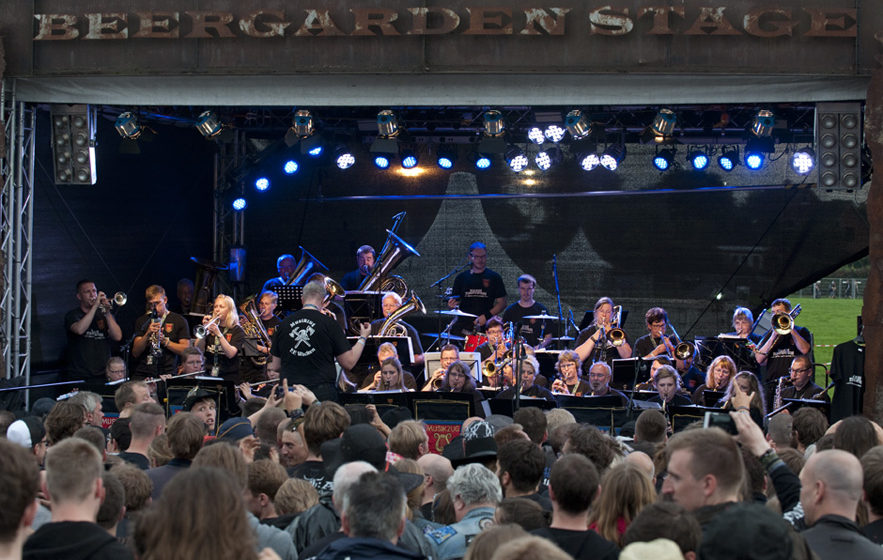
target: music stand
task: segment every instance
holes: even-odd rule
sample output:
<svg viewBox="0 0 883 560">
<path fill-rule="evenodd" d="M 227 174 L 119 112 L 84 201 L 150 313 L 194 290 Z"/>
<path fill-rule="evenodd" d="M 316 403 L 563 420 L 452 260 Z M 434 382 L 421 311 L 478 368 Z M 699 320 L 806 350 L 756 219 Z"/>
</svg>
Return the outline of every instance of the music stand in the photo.
<svg viewBox="0 0 883 560">
<path fill-rule="evenodd" d="M 540 366 L 540 371 L 536 373 L 543 375 L 548 379 L 554 379 L 557 375 L 555 367 L 562 351 L 560 350 L 544 350 L 535 350 L 535 356 Z"/>
<path fill-rule="evenodd" d="M 501 414 L 510 417 L 514 416 L 515 408 L 515 400 L 506 398 L 493 398 L 489 400 L 490 409 L 492 414 Z M 553 409 L 558 407 L 557 402 L 540 398 L 526 397 L 522 395 L 519 400 L 520 407 L 534 407 L 539 408 L 544 411 Z"/>
<path fill-rule="evenodd" d="M 372 321 L 383 318 L 382 305 L 382 292 L 372 291 L 346 291 L 344 298 L 344 308 L 346 316 L 349 320 L 350 329 L 352 330 L 354 325 L 358 325 L 363 322 L 371 323 Z"/>
<path fill-rule="evenodd" d="M 413 393 L 412 401 L 414 417 L 418 420 L 428 420 L 461 421 L 475 415 L 474 404 L 474 397 L 471 393 L 429 392 Z"/>
<path fill-rule="evenodd" d="M 823 400 L 800 399 L 792 398 L 783 398 L 782 402 L 788 406 L 788 410 L 793 414 L 797 410 L 804 407 L 809 407 L 817 409 L 824 414 L 826 418 L 830 418 L 830 402 Z"/>
<path fill-rule="evenodd" d="M 277 308 L 286 312 L 295 311 L 301 309 L 303 304 L 302 305 L 303 286 L 280 286 L 275 289 L 278 296 Z"/>
<path fill-rule="evenodd" d="M 604 427 L 612 431 L 615 427 L 614 416 L 615 410 L 625 411 L 622 400 L 619 396 L 611 395 L 592 397 L 578 397 L 567 395 L 555 395 L 558 406 L 571 412 L 578 423 L 589 423 L 600 428 Z"/>
<path fill-rule="evenodd" d="M 733 359 L 737 367 L 737 371 L 748 370 L 754 372 L 758 371 L 758 365 L 751 350 L 747 346 L 749 339 L 745 339 L 738 337 L 734 337 L 727 335 L 718 335 L 717 339 L 719 344 L 718 349 L 720 354 L 727 355 Z"/>
<path fill-rule="evenodd" d="M 622 391 L 631 390 L 636 379 L 638 384 L 650 380 L 650 367 L 653 360 L 645 360 L 639 357 L 634 358 L 620 359 L 613 359 L 611 386 Z"/>
<path fill-rule="evenodd" d="M 694 405 L 685 406 L 683 405 L 672 405 L 667 408 L 668 414 L 671 420 L 673 432 L 677 432 L 689 425 L 697 421 L 703 421 L 706 411 L 716 412 L 720 413 L 722 409 L 714 407 L 705 407 Z"/>
<path fill-rule="evenodd" d="M 344 393 L 340 394 L 340 403 L 345 406 L 349 404 L 373 404 L 377 409 L 379 416 L 382 416 L 386 411 L 400 407 L 407 408 L 413 412 L 413 397 L 414 393 L 410 392 L 392 391 L 385 391 L 383 392 L 351 393 Z"/>
<path fill-rule="evenodd" d="M 725 396 L 725 392 L 716 391 L 708 390 L 707 389 L 703 391 L 703 396 L 702 400 L 705 406 L 709 407 L 713 407 Z"/>
</svg>

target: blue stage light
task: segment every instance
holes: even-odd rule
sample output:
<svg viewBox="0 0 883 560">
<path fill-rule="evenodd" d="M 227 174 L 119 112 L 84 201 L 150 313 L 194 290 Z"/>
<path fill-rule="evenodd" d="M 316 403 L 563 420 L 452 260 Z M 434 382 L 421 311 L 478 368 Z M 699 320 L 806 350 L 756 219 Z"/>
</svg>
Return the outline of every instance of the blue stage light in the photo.
<svg viewBox="0 0 883 560">
<path fill-rule="evenodd" d="M 765 160 L 764 155 L 760 152 L 747 152 L 745 155 L 745 163 L 746 167 L 752 170 L 759 170 L 763 165 Z"/>
<path fill-rule="evenodd" d="M 387 169 L 390 164 L 390 156 L 383 154 L 379 154 L 374 157 L 374 165 L 380 169 Z"/>
<path fill-rule="evenodd" d="M 261 177 L 256 180 L 254 184 L 257 191 L 263 192 L 269 189 L 270 185 L 270 180 L 266 177 Z"/>
<path fill-rule="evenodd" d="M 661 171 L 666 171 L 670 169 L 674 162 L 675 151 L 672 149 L 662 149 L 654 156 L 653 163 L 655 168 Z"/>
<path fill-rule="evenodd" d="M 529 161 L 524 151 L 520 147 L 512 145 L 504 153 L 504 159 L 512 171 L 517 173 L 522 171 L 528 166 Z"/>
<path fill-rule="evenodd" d="M 242 197 L 238 197 L 232 201 L 232 208 L 236 211 L 241 211 L 245 209 L 247 205 L 246 199 Z"/>
<path fill-rule="evenodd" d="M 527 136 L 528 140 L 535 144 L 541 144 L 545 141 L 545 137 L 544 133 L 542 129 L 536 126 L 535 126 L 528 129 Z"/>
<path fill-rule="evenodd" d="M 414 151 L 408 150 L 403 150 L 400 155 L 400 159 L 402 168 L 407 169 L 411 169 L 417 166 L 418 162 L 418 157 Z"/>
<path fill-rule="evenodd" d="M 492 162 L 489 156 L 483 154 L 479 154 L 475 160 L 475 167 L 482 170 L 490 167 Z"/>
<path fill-rule="evenodd" d="M 803 175 L 809 174 L 815 168 L 815 152 L 810 147 L 796 150 L 792 156 L 792 167 L 796 173 Z"/>
<path fill-rule="evenodd" d="M 285 162 L 283 168 L 284 172 L 289 175 L 293 174 L 297 172 L 299 168 L 299 164 L 294 160 L 289 160 Z"/>
<path fill-rule="evenodd" d="M 708 155 L 704 152 L 700 151 L 694 151 L 689 155 L 690 162 L 694 170 L 705 170 L 709 163 L 709 159 Z"/>
</svg>

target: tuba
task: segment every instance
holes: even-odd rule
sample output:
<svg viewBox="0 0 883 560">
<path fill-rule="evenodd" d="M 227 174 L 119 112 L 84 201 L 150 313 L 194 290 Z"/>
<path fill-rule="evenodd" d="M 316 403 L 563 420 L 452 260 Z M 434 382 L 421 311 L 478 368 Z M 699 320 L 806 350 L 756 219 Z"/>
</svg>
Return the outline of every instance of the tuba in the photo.
<svg viewBox="0 0 883 560">
<path fill-rule="evenodd" d="M 271 344 L 271 340 L 258 315 L 254 301 L 254 297 L 250 295 L 239 307 L 241 313 L 240 320 L 241 326 L 245 332 L 247 338 L 256 338 L 260 340 L 261 345 L 269 348 Z M 267 356 L 250 357 L 256 366 L 264 366 L 267 362 Z"/>
<path fill-rule="evenodd" d="M 413 290 L 411 292 L 411 299 L 403 304 L 389 315 L 380 328 L 379 333 L 380 336 L 407 336 L 407 330 L 398 322 L 404 315 L 414 310 L 418 310 L 420 313 L 425 314 L 426 310 L 425 306 Z"/>
<path fill-rule="evenodd" d="M 386 230 L 388 233 L 388 237 L 383 249 L 370 273 L 361 282 L 358 289 L 360 291 L 368 291 L 373 289 L 377 290 L 381 288 L 383 279 L 399 264 L 405 259 L 410 256 L 420 256 L 418 251 L 390 230 Z"/>
<path fill-rule="evenodd" d="M 328 270 L 326 266 L 303 247 L 299 246 L 301 252 L 301 256 L 292 273 L 284 285 L 302 285 L 306 279 L 313 273 L 319 270 Z"/>
</svg>

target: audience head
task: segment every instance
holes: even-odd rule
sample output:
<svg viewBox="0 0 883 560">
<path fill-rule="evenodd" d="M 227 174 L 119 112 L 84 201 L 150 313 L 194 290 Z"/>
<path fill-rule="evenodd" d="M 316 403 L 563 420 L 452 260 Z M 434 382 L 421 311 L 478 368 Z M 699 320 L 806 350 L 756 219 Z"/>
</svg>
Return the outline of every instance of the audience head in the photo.
<svg viewBox="0 0 883 560">
<path fill-rule="evenodd" d="M 248 465 L 247 487 L 248 491 L 247 507 L 251 513 L 260 518 L 265 517 L 268 509 L 273 506 L 279 489 L 288 478 L 286 470 L 280 464 L 269 459 L 262 459 L 253 462 Z"/>
<path fill-rule="evenodd" d="M 660 501 L 648 505 L 639 513 L 627 528 L 622 539 L 623 546 L 636 542 L 648 542 L 661 538 L 669 539 L 675 542 L 686 560 L 695 560 L 702 540 L 702 529 L 696 517 L 682 506 L 674 502 Z"/>
<path fill-rule="evenodd" d="M 45 484 L 53 504 L 71 504 L 93 506 L 96 514 L 103 496 L 103 488 L 101 476 L 104 469 L 100 453 L 89 443 L 78 438 L 68 438 L 56 444 L 53 444 L 47 452 L 46 461 L 46 479 Z"/>
<path fill-rule="evenodd" d="M 584 514 L 589 508 L 598 491 L 600 479 L 598 471 L 594 464 L 584 456 L 579 454 L 570 454 L 562 457 L 552 466 L 549 485 L 549 493 L 555 507 L 570 515 Z"/>
<path fill-rule="evenodd" d="M 102 399 L 98 394 L 88 391 L 80 391 L 70 397 L 69 402 L 75 403 L 83 406 L 86 411 L 86 423 L 98 427 L 102 427 L 102 421 L 104 417 L 102 406 Z"/>
<path fill-rule="evenodd" d="M 518 538 L 528 536 L 528 533 L 519 525 L 512 523 L 493 526 L 486 529 L 474 537 L 467 548 L 464 560 L 489 560 L 498 547 L 503 544 Z"/>
<path fill-rule="evenodd" d="M 660 410 L 649 409 L 643 411 L 638 417 L 635 424 L 635 431 L 634 440 L 656 444 L 663 443 L 666 439 L 668 424 L 664 414 Z"/>
<path fill-rule="evenodd" d="M 773 447 L 778 451 L 785 448 L 793 447 L 793 417 L 789 414 L 784 414 L 780 413 L 769 419 L 767 430 L 768 435 L 768 439 Z"/>
<path fill-rule="evenodd" d="M 181 412 L 170 418 L 166 431 L 170 453 L 174 458 L 192 460 L 203 446 L 204 425 L 201 419 L 190 413 Z"/>
<path fill-rule="evenodd" d="M 288 478 L 277 491 L 274 503 L 276 510 L 279 515 L 299 514 L 318 504 L 319 500 L 318 492 L 308 481 L 298 478 Z"/>
<path fill-rule="evenodd" d="M 746 552 L 751 551 L 750 557 L 772 560 L 791 560 L 793 547 L 789 525 L 782 517 L 761 504 L 753 503 L 738 503 L 730 506 L 716 515 L 703 529 L 703 535 L 698 557 L 719 560 L 739 560 L 746 557 Z"/>
<path fill-rule="evenodd" d="M 307 409 L 302 426 L 305 442 L 311 454 L 318 456 L 321 452 L 321 447 L 323 443 L 340 437 L 350 424 L 350 416 L 342 406 L 334 402 L 327 401 L 319 404 L 314 404 Z"/>
<path fill-rule="evenodd" d="M 565 454 L 577 453 L 583 455 L 593 462 L 599 472 L 603 473 L 620 453 L 614 441 L 592 425 L 580 425 L 572 431 L 563 448 Z"/>
<path fill-rule="evenodd" d="M 23 542 L 25 535 L 32 523 L 37 511 L 36 497 L 40 486 L 40 475 L 39 468 L 32 456 L 24 447 L 0 438 L 0 493 L 3 497 L 3 506 L 0 510 L 0 546 L 10 545 L 19 540 Z"/>
<path fill-rule="evenodd" d="M 96 523 L 102 528 L 108 531 L 113 531 L 122 519 L 125 513 L 125 490 L 123 485 L 116 475 L 111 472 L 105 472 L 101 474 L 105 495 L 96 517 Z"/>
<path fill-rule="evenodd" d="M 71 436 L 84 425 L 86 414 L 85 408 L 79 404 L 66 401 L 61 401 L 56 404 L 48 414 L 44 423 L 49 444 L 54 445 Z"/>
<path fill-rule="evenodd" d="M 502 491 L 498 480 L 495 474 L 482 465 L 473 463 L 458 467 L 448 480 L 447 487 L 454 505 L 457 520 L 461 519 L 467 513 L 473 509 L 485 506 L 494 507 L 502 500 Z"/>
<path fill-rule="evenodd" d="M 247 488 L 248 478 L 248 465 L 243 455 L 238 448 L 226 442 L 217 440 L 209 445 L 204 446 L 196 455 L 189 470 L 193 471 L 195 467 L 210 467 L 222 470 L 236 483 L 240 493 L 244 492 Z M 168 492 L 168 484 L 163 490 L 163 497 Z"/>
<path fill-rule="evenodd" d="M 129 381 L 122 384 L 114 393 L 114 399 L 117 410 L 121 413 L 126 409 L 147 402 L 154 402 L 146 383 L 142 381 Z"/>
<path fill-rule="evenodd" d="M 367 462 L 363 461 L 354 461 L 343 464 L 337 469 L 333 478 L 333 503 L 338 512 L 343 510 L 345 497 L 350 488 L 358 481 L 362 474 L 372 472 L 379 472 L 374 466 Z"/>
<path fill-rule="evenodd" d="M 876 446 L 864 454 L 860 460 L 863 472 L 863 481 L 864 499 L 872 515 L 876 517 L 883 517 L 883 446 Z"/>
<path fill-rule="evenodd" d="M 350 538 L 371 538 L 383 540 L 396 544 L 405 528 L 407 508 L 405 492 L 400 482 L 392 474 L 380 472 L 365 472 L 347 491 L 344 496 L 341 514 L 341 529 Z"/>
<path fill-rule="evenodd" d="M 145 471 L 129 463 L 123 462 L 113 466 L 110 470 L 122 484 L 124 489 L 126 513 L 130 516 L 135 513 L 143 511 L 149 505 L 153 489 L 153 483 Z"/>
<path fill-rule="evenodd" d="M 514 494 L 530 494 L 536 492 L 539 484 L 542 480 L 545 466 L 545 456 L 540 447 L 528 440 L 519 439 L 503 444 L 498 450 L 497 455 L 499 476 L 501 488 L 505 490 L 510 489 L 515 492 L 506 492 L 510 495 Z"/>
<path fill-rule="evenodd" d="M 800 474 L 801 488 L 800 497 L 807 524 L 811 526 L 822 516 L 832 514 L 839 515 L 854 520 L 857 506 L 862 495 L 863 483 L 862 465 L 854 455 L 845 451 L 835 449 L 818 452 L 811 456 Z"/>
<path fill-rule="evenodd" d="M 795 411 L 792 417 L 792 421 L 794 436 L 798 450 L 804 450 L 811 445 L 815 443 L 824 435 L 828 428 L 828 420 L 822 412 L 812 407 L 803 407 Z"/>
<path fill-rule="evenodd" d="M 504 498 L 497 507 L 494 515 L 495 523 L 501 525 L 513 523 L 521 526 L 524 530 L 529 532 L 534 530 L 548 527 L 548 520 L 546 515 L 539 503 L 530 499 L 521 497 L 511 497 L 509 498 Z"/>
<path fill-rule="evenodd" d="M 547 436 L 547 419 L 543 411 L 536 407 L 529 406 L 523 407 L 516 411 L 513 416 L 513 421 L 521 425 L 524 431 L 529 437 L 534 444 L 539 445 L 543 443 Z"/>
<path fill-rule="evenodd" d="M 741 454 L 738 446 L 732 437 L 719 428 L 684 430 L 671 438 L 666 448 L 666 456 L 668 461 L 667 474 L 662 487 L 663 494 L 691 511 L 703 506 L 738 500 L 744 477 L 744 468 Z"/>
<path fill-rule="evenodd" d="M 422 422 L 413 420 L 407 420 L 401 422 L 393 428 L 389 435 L 388 440 L 390 451 L 409 459 L 415 460 L 429 452 L 429 442 L 425 427 Z"/>
<path fill-rule="evenodd" d="M 840 420 L 834 433 L 834 448 L 849 452 L 858 458 L 862 457 L 868 450 L 879 444 L 876 431 L 873 423 L 863 416 L 854 415 Z"/>
<path fill-rule="evenodd" d="M 133 439 L 151 439 L 164 432 L 165 427 L 165 413 L 161 406 L 152 402 L 147 402 L 136 406 L 131 416 L 129 425 Z"/>
<path fill-rule="evenodd" d="M 621 463 L 608 470 L 601 479 L 601 492 L 593 507 L 590 518 L 597 523 L 597 532 L 606 539 L 616 543 L 621 546 L 620 524 L 624 523 L 627 527 L 642 509 L 656 500 L 656 492 L 649 477 L 640 469 L 636 466 L 628 463 Z"/>
<path fill-rule="evenodd" d="M 243 496 L 244 484 L 240 485 L 228 473 L 220 469 L 195 465 L 173 477 L 163 490 L 161 499 L 141 517 L 135 528 L 134 539 L 136 555 L 140 560 L 166 560 L 171 558 L 257 559 L 255 537 L 247 519 Z M 222 443 L 207 447 L 227 448 L 236 453 L 231 446 Z"/>
<path fill-rule="evenodd" d="M 549 540 L 541 537 L 533 536 L 528 536 L 517 538 L 502 545 L 497 549 L 490 560 L 533 560 L 540 558 L 547 560 L 570 560 L 573 558 Z"/>
</svg>

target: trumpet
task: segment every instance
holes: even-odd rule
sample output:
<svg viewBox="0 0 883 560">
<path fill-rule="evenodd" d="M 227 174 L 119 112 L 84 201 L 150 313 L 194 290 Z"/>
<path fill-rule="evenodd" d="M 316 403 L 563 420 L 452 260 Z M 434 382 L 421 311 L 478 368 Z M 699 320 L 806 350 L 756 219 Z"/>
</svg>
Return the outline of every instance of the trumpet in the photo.
<svg viewBox="0 0 883 560">
<path fill-rule="evenodd" d="M 221 316 L 213 316 L 210 321 L 204 324 L 198 325 L 194 328 L 194 337 L 198 339 L 203 339 L 207 336 L 208 332 L 208 327 L 213 324 L 218 322 Z"/>
<path fill-rule="evenodd" d="M 115 306 L 120 307 L 124 306 L 127 302 L 127 294 L 121 291 L 119 291 L 114 294 L 112 299 L 105 305 L 99 305 L 100 310 L 105 314 L 110 312 Z"/>
<path fill-rule="evenodd" d="M 771 324 L 776 333 L 782 336 L 786 336 L 790 334 L 793 328 L 795 318 L 801 313 L 801 305 L 797 304 L 789 313 L 779 313 L 773 316 L 771 320 Z"/>
</svg>

